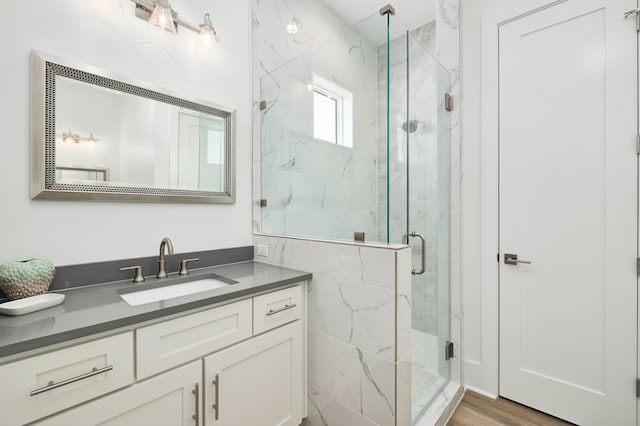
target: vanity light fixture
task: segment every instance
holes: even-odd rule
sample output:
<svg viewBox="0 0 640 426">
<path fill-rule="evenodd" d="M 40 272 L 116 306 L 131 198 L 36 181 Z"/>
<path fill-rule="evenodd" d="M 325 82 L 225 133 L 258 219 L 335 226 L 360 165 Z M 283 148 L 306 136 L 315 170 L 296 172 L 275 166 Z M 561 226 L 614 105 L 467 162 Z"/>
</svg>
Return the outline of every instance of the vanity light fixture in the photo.
<svg viewBox="0 0 640 426">
<path fill-rule="evenodd" d="M 203 19 L 203 23 L 196 27 L 182 20 L 178 15 L 171 7 L 168 0 L 130 0 L 136 5 L 135 14 L 137 17 L 147 21 L 151 24 L 159 27 L 174 34 L 178 32 L 179 26 L 200 34 L 199 44 L 208 47 L 212 46 L 215 42 L 215 37 L 216 33 L 210 18 L 210 14 L 206 13 Z"/>
<path fill-rule="evenodd" d="M 294 17 L 293 16 L 289 24 L 287 25 L 286 30 L 289 34 L 294 34 L 298 32 L 300 27 L 300 22 Z"/>
<path fill-rule="evenodd" d="M 99 139 L 95 138 L 92 132 L 89 137 L 84 137 L 74 133 L 70 129 L 66 132 L 61 133 L 63 134 L 57 136 L 61 137 L 62 141 L 69 144 L 75 143 L 77 144 L 81 142 L 88 142 L 92 144 L 96 143 Z"/>
</svg>

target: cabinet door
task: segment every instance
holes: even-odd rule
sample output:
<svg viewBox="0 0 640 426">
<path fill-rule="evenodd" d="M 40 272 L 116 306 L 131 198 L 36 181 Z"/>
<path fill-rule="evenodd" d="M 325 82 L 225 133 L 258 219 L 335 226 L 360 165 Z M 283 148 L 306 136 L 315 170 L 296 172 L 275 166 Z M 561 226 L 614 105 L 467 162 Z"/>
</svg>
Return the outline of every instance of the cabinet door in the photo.
<svg viewBox="0 0 640 426">
<path fill-rule="evenodd" d="M 142 382 L 125 389 L 37 423 L 46 426 L 91 425 L 127 426 L 136 425 L 171 426 L 196 426 L 201 424 L 202 380 L 202 361 L 195 362 Z"/>
<path fill-rule="evenodd" d="M 304 410 L 304 370 L 302 322 L 297 321 L 251 339 L 205 358 L 205 425 L 244 426 L 300 425 Z"/>
</svg>

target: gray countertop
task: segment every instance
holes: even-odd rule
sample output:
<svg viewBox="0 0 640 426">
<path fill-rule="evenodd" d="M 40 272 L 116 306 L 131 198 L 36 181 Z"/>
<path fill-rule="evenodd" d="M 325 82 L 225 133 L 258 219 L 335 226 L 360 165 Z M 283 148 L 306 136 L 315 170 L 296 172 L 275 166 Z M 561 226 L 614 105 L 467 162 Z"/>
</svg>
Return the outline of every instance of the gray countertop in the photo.
<svg viewBox="0 0 640 426">
<path fill-rule="evenodd" d="M 136 306 L 131 306 L 122 299 L 119 292 L 127 292 L 134 287 L 141 289 L 156 287 L 161 283 L 171 284 L 173 280 L 178 279 L 177 273 L 173 273 L 163 280 L 148 277 L 144 283 L 133 284 L 131 280 L 112 282 L 57 291 L 66 295 L 64 303 L 58 306 L 16 317 L 0 315 L 0 357 L 15 354 L 53 344 L 142 322 L 209 305 L 282 287 L 311 278 L 310 273 L 285 268 L 253 261 L 246 261 L 238 263 L 192 270 L 188 277 L 192 280 L 198 275 L 207 275 L 212 273 L 237 282 L 222 288 Z"/>
</svg>

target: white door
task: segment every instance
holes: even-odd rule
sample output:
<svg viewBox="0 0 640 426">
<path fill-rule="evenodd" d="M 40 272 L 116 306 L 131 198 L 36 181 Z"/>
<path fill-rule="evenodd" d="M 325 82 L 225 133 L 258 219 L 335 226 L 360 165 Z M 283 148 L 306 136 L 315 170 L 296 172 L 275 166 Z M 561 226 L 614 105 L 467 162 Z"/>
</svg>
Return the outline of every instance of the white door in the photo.
<svg viewBox="0 0 640 426">
<path fill-rule="evenodd" d="M 570 0 L 501 25 L 499 34 L 500 182 L 500 395 L 580 425 L 636 425 L 636 339 L 637 283 L 635 264 L 637 245 L 637 197 L 635 136 L 637 132 L 636 36 L 634 19 L 624 20 L 624 13 L 636 7 L 636 0 Z M 515 254 L 527 263 L 505 264 L 505 254 Z"/>
</svg>

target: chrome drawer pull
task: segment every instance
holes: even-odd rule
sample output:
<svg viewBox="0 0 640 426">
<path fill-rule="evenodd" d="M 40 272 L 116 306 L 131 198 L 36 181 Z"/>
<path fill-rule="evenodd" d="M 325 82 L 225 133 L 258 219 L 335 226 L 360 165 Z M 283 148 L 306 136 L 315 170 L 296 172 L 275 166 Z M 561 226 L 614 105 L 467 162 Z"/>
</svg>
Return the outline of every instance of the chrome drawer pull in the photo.
<svg viewBox="0 0 640 426">
<path fill-rule="evenodd" d="M 80 381 L 109 371 L 113 370 L 113 366 L 109 366 L 99 369 L 94 367 L 91 372 L 80 375 L 57 383 L 50 381 L 48 385 L 44 387 L 34 390 L 30 392 L 30 396 L 34 396 L 56 389 L 66 385 Z"/>
<path fill-rule="evenodd" d="M 199 383 L 195 383 L 195 389 L 191 391 L 195 396 L 195 415 L 192 416 L 192 419 L 195 420 L 195 426 L 199 426 L 199 422 L 200 402 L 200 398 Z"/>
<path fill-rule="evenodd" d="M 283 307 L 279 309 L 274 310 L 270 310 L 265 314 L 268 316 L 274 315 L 274 314 L 288 310 L 293 308 L 296 307 L 296 304 L 292 304 L 290 305 L 286 305 Z"/>
<path fill-rule="evenodd" d="M 215 412 L 214 419 L 217 420 L 219 419 L 219 403 L 220 385 L 219 376 L 217 373 L 212 383 L 216 388 L 214 403 L 212 406 Z"/>
</svg>

